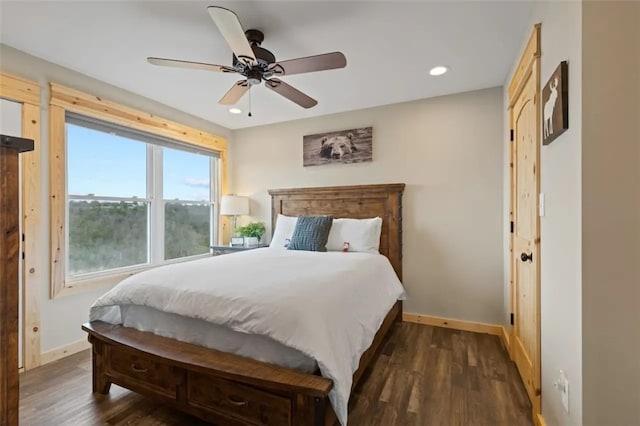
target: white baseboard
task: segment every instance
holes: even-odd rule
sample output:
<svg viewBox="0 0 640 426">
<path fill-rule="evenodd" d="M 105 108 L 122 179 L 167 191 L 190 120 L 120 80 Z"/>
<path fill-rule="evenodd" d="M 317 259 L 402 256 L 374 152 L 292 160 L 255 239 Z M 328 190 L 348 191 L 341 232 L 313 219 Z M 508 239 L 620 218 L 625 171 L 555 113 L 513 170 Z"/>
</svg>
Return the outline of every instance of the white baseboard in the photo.
<svg viewBox="0 0 640 426">
<path fill-rule="evenodd" d="M 87 339 L 83 339 L 78 341 L 52 349 L 41 354 L 41 365 L 43 365 L 60 359 L 74 354 L 90 348 L 91 346 Z"/>
</svg>

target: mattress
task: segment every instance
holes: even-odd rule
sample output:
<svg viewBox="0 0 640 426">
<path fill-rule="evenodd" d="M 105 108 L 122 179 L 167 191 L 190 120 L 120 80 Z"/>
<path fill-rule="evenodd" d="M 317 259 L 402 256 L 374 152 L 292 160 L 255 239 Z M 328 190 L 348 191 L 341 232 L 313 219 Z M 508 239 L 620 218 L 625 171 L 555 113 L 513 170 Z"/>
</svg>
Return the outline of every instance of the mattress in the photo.
<svg viewBox="0 0 640 426">
<path fill-rule="evenodd" d="M 130 305 L 121 305 L 122 324 L 128 327 L 185 342 L 247 357 L 260 361 L 274 364 L 312 374 L 317 368 L 317 364 L 314 359 L 295 349 L 285 345 L 263 335 L 245 333 L 202 320 L 160 311 L 146 306 Z"/>
</svg>

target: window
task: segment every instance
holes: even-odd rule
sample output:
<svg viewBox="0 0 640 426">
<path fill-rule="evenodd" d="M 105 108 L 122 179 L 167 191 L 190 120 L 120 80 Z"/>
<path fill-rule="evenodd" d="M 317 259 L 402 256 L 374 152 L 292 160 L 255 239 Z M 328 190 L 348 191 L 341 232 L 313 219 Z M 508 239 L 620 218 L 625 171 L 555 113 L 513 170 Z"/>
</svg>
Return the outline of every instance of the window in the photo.
<svg viewBox="0 0 640 426">
<path fill-rule="evenodd" d="M 209 253 L 213 241 L 208 237 L 212 235 L 214 212 L 210 201 L 213 195 L 211 182 L 212 178 L 213 163 L 210 158 L 175 149 L 165 148 L 163 152 L 163 183 L 164 205 L 164 259 L 168 260 L 205 253 Z"/>
<path fill-rule="evenodd" d="M 51 82 L 49 110 L 49 154 L 50 292 L 52 298 L 70 295 L 93 288 L 111 286 L 136 272 L 168 262 L 174 262 L 206 256 L 211 242 L 220 243 L 226 219 L 218 220 L 215 201 L 226 189 L 227 140 L 223 137 L 114 102 L 95 94 L 89 94 Z M 31 208 L 25 216 L 36 218 Z M 32 246 L 26 258 L 37 251 Z M 37 273 L 37 268 L 30 268 L 31 273 Z M 189 244 L 181 244 L 189 237 Z"/>
<path fill-rule="evenodd" d="M 66 128 L 66 262 L 65 281 L 69 282 L 140 269 L 173 261 L 195 258 L 208 254 L 216 236 L 215 202 L 217 198 L 218 152 L 189 146 L 170 139 L 122 127 L 68 112 L 65 116 Z"/>
</svg>

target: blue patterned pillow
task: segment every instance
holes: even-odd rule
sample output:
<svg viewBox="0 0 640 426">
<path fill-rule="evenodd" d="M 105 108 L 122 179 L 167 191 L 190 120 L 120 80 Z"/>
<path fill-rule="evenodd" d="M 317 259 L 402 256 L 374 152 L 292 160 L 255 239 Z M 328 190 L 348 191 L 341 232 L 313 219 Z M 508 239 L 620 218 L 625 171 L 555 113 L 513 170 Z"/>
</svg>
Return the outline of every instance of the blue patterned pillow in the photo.
<svg viewBox="0 0 640 426">
<path fill-rule="evenodd" d="M 300 250 L 326 252 L 326 247 L 333 220 L 333 216 L 300 216 L 297 222 L 290 242 L 288 246 L 288 250 Z"/>
</svg>

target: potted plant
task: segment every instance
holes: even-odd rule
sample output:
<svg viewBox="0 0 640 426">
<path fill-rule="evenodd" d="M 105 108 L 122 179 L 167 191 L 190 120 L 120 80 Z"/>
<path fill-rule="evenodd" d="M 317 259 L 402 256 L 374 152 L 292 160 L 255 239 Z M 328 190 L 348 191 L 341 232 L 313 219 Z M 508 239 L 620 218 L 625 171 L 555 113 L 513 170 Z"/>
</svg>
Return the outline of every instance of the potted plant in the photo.
<svg viewBox="0 0 640 426">
<path fill-rule="evenodd" d="M 265 226 L 264 222 L 251 222 L 245 226 L 237 227 L 237 234 L 245 238 L 246 245 L 258 245 L 265 231 Z M 251 239 L 256 239 L 252 241 Z"/>
</svg>

